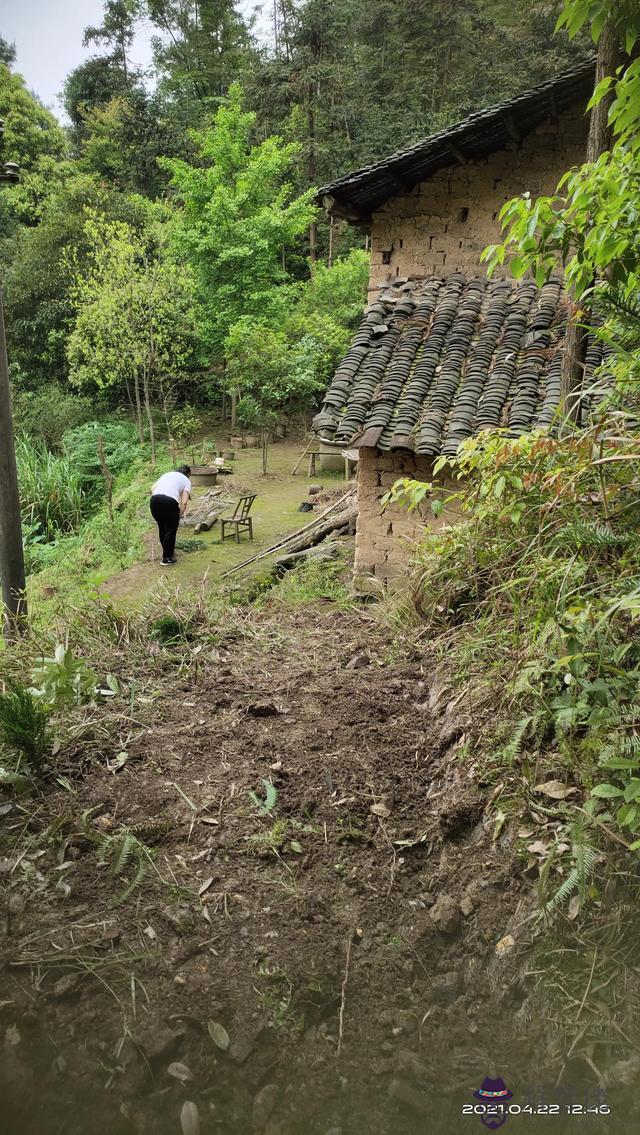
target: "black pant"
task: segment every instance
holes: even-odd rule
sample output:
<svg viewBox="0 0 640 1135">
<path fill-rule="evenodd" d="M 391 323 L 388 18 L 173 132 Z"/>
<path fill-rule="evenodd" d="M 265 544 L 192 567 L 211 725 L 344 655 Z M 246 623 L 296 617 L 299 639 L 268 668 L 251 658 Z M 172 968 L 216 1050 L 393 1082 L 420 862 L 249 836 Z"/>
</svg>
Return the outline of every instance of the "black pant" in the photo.
<svg viewBox="0 0 640 1135">
<path fill-rule="evenodd" d="M 163 552 L 163 559 L 167 560 L 172 558 L 174 554 L 176 537 L 179 524 L 180 514 L 179 504 L 174 498 L 160 494 L 154 494 L 150 500 L 150 510 L 158 525 L 160 540 Z"/>
</svg>

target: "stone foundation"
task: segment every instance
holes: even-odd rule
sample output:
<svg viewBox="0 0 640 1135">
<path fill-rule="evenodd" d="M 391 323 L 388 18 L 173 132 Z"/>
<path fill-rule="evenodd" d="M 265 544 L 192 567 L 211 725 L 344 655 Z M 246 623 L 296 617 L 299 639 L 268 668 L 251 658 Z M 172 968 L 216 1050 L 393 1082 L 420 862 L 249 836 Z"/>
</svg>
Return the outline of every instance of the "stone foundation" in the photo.
<svg viewBox="0 0 640 1135">
<path fill-rule="evenodd" d="M 366 580 L 373 577 L 385 586 L 406 576 L 410 559 L 427 527 L 435 530 L 456 522 L 460 515 L 460 505 L 456 503 L 445 508 L 439 517 L 435 517 L 428 502 L 413 513 L 398 505 L 390 505 L 384 510 L 381 505 L 381 498 L 399 478 L 406 477 L 431 482 L 434 458 L 416 456 L 408 452 L 383 453 L 375 449 L 359 449 L 357 481 L 358 503 L 355 562 L 354 570 L 357 588 L 366 590 Z M 460 489 L 460 484 L 440 475 L 438 481 L 442 488 L 439 494 L 442 498 Z"/>
</svg>

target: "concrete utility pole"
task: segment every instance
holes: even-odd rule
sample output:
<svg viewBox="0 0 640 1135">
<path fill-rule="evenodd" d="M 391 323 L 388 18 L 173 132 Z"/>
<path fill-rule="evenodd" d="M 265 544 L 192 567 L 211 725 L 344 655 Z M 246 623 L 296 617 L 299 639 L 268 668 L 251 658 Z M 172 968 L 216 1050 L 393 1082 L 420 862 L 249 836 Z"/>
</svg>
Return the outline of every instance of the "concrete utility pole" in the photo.
<svg viewBox="0 0 640 1135">
<path fill-rule="evenodd" d="M 14 433 L 2 299 L 0 294 L 0 576 L 2 583 L 4 633 L 6 638 L 13 638 L 23 629 L 26 615 L 26 583 L 22 536 L 21 515 L 16 463 Z M 0 182 L 15 182 L 18 177 L 18 167 L 13 163 L 5 163 L 0 169 Z M 4 125 L 0 120 L 0 138 Z"/>
</svg>

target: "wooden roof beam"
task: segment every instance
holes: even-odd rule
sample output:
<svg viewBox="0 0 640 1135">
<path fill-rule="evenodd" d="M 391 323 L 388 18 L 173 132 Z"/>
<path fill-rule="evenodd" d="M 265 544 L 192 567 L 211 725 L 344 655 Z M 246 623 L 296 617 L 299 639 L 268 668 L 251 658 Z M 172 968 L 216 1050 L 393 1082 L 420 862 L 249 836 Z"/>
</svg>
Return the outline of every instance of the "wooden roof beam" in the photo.
<svg viewBox="0 0 640 1135">
<path fill-rule="evenodd" d="M 507 115 L 503 120 L 507 131 L 512 140 L 519 144 L 522 142 L 522 135 L 518 129 L 514 117 L 511 115 Z"/>
<path fill-rule="evenodd" d="M 322 199 L 323 206 L 330 216 L 353 223 L 360 224 L 368 224 L 370 221 L 370 215 L 357 208 L 358 207 L 346 200 L 335 197 L 329 194 L 325 194 Z"/>
</svg>

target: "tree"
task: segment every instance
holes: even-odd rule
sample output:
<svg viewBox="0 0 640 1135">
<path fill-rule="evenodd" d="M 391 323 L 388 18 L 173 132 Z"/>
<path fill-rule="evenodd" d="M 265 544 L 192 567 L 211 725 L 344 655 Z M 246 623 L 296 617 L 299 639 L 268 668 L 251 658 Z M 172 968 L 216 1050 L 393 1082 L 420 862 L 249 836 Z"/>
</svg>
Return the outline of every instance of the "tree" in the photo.
<svg viewBox="0 0 640 1135">
<path fill-rule="evenodd" d="M 211 100 L 225 96 L 231 83 L 241 77 L 246 65 L 255 54 L 248 26 L 238 11 L 237 0 L 146 0 L 146 9 L 151 22 L 159 33 L 153 40 L 155 65 L 161 75 L 164 87 L 181 98 L 187 89 L 198 101 L 206 104 Z"/>
<path fill-rule="evenodd" d="M 52 382 L 65 383 L 68 376 L 67 342 L 76 318 L 72 293 L 75 276 L 88 267 L 91 245 L 85 229 L 88 210 L 114 222 L 120 220 L 139 232 L 145 225 L 148 205 L 140 199 L 127 197 L 100 183 L 95 176 L 79 172 L 76 165 L 69 163 L 57 169 L 59 180 L 51 174 L 40 187 L 40 175 L 33 174 L 21 179 L 25 184 L 3 191 L 14 199 L 19 195 L 20 208 L 29 208 L 31 223 L 18 227 L 4 247 L 7 332 L 15 382 L 30 390 Z M 34 196 L 25 203 L 25 194 L 42 189 L 36 205 Z M 74 253 L 73 264 L 69 257 L 70 248 Z"/>
<path fill-rule="evenodd" d="M 640 37 L 640 12 L 634 0 L 566 0 L 560 22 L 574 35 L 589 21 L 594 39 L 601 45 L 598 66 L 598 83 L 593 96 L 587 162 L 563 177 L 554 196 L 532 199 L 529 195 L 507 202 L 500 214 L 506 234 L 505 242 L 485 250 L 490 269 L 504 260 L 508 251 L 516 252 L 511 267 L 517 277 L 532 269 L 540 284 L 557 268 L 558 258 L 564 263 L 566 279 L 576 302 L 566 346 L 563 397 L 565 411 L 572 422 L 578 419 L 584 368 L 585 329 L 592 300 L 611 300 L 613 291 L 624 304 L 635 305 L 640 267 L 640 240 L 637 221 L 637 202 L 640 191 L 640 60 L 630 57 Z M 624 48 L 628 61 L 620 68 L 614 68 L 615 58 Z"/>
<path fill-rule="evenodd" d="M 56 119 L 27 88 L 22 75 L 12 72 L 5 63 L 0 63 L 0 119 L 4 120 L 3 160 L 15 162 L 19 165 L 21 172 L 27 172 L 36 168 L 42 157 L 50 157 L 60 161 L 67 152 L 65 136 Z"/>
<path fill-rule="evenodd" d="M 211 358 L 222 358 L 228 330 L 243 316 L 258 313 L 266 320 L 284 304 L 280 286 L 289 279 L 283 264 L 283 249 L 297 242 L 313 218 L 312 191 L 296 197 L 287 176 L 298 155 L 297 147 L 274 136 L 255 146 L 250 143 L 256 115 L 243 110 L 241 89 L 233 84 L 210 129 L 191 133 L 198 153 L 198 165 L 167 158 L 160 164 L 172 174 L 172 185 L 181 208 L 175 212 L 171 227 L 174 255 L 192 267 L 206 321 L 207 345 Z"/>
<path fill-rule="evenodd" d="M 9 67 L 16 61 L 16 48 L 15 43 L 10 43 L 0 35 L 0 63 L 4 64 Z"/>
<path fill-rule="evenodd" d="M 112 57 L 97 56 L 87 60 L 70 72 L 65 81 L 63 89 L 63 104 L 66 113 L 71 122 L 76 143 L 81 140 L 85 131 L 85 122 L 87 114 L 97 108 L 105 107 L 113 99 L 124 94 L 127 88 L 122 70 L 114 64 Z"/>
<path fill-rule="evenodd" d="M 97 43 L 104 44 L 109 50 L 109 59 L 116 63 L 121 70 L 125 85 L 129 84 L 131 76 L 127 55 L 135 35 L 136 22 L 140 13 L 140 0 L 104 0 L 104 16 L 102 24 L 98 26 L 89 26 L 84 30 L 83 45 Z"/>
<path fill-rule="evenodd" d="M 68 344 L 71 382 L 80 387 L 92 385 L 102 389 L 119 385 L 126 390 L 135 412 L 140 440 L 144 441 L 143 406 L 146 414 L 153 457 L 155 461 L 155 435 L 151 404 L 152 392 L 161 392 L 164 384 L 175 382 L 192 355 L 196 330 L 191 276 L 186 269 L 159 257 L 151 239 L 142 237 L 125 223 L 108 221 L 93 213 L 86 222 L 85 231 L 90 247 L 88 270 L 76 274 L 74 292 L 76 319 Z"/>
</svg>

